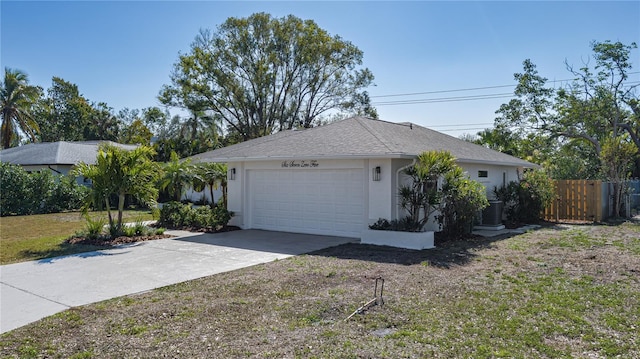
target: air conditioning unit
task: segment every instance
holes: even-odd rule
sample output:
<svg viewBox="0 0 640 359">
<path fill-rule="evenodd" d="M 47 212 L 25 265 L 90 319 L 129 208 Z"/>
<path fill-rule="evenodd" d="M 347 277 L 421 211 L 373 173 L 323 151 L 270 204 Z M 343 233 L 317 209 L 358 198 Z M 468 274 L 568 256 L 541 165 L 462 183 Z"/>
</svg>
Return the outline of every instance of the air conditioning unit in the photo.
<svg viewBox="0 0 640 359">
<path fill-rule="evenodd" d="M 502 224 L 502 220 L 503 202 L 498 200 L 489 201 L 489 206 L 485 208 L 482 212 L 482 226 L 497 226 Z"/>
</svg>

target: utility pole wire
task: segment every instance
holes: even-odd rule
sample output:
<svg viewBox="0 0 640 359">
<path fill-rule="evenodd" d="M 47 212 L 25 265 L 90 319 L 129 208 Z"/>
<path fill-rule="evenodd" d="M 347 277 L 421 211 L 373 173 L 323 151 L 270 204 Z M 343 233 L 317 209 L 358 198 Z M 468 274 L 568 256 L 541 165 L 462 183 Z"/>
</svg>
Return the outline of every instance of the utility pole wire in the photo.
<svg viewBox="0 0 640 359">
<path fill-rule="evenodd" d="M 441 98 L 426 99 L 412 100 L 405 100 L 382 102 L 375 102 L 371 105 L 378 106 L 397 105 L 420 104 L 431 103 L 454 102 L 462 101 L 481 100 L 491 99 L 506 98 L 510 98 L 515 96 L 512 94 L 490 94 L 486 95 L 466 96 L 455 97 Z"/>
<path fill-rule="evenodd" d="M 514 87 L 518 84 L 511 84 L 509 85 L 501 85 L 489 86 L 470 88 L 466 88 L 446 90 L 442 90 L 421 92 L 395 94 L 378 95 L 370 96 L 370 98 L 395 97 L 420 95 L 427 94 L 434 94 L 443 93 L 458 92 L 471 91 L 501 88 Z M 573 79 L 554 80 L 546 81 L 550 83 L 565 82 L 579 80 L 578 78 L 573 78 Z M 638 74 L 640 71 L 628 72 L 627 75 Z"/>
<path fill-rule="evenodd" d="M 397 100 L 389 101 L 373 102 L 372 105 L 377 106 L 399 105 L 418 104 L 433 103 L 452 102 L 478 100 L 504 98 L 512 98 L 516 96 L 512 93 L 494 93 L 490 94 L 474 95 L 448 97 L 428 98 L 424 99 L 406 100 Z M 639 84 L 640 81 L 630 81 L 625 83 L 625 85 L 632 85 Z M 436 93 L 439 93 L 457 91 L 463 91 L 462 89 L 460 90 L 454 90 L 440 91 Z M 379 96 L 371 96 L 375 98 Z"/>
</svg>

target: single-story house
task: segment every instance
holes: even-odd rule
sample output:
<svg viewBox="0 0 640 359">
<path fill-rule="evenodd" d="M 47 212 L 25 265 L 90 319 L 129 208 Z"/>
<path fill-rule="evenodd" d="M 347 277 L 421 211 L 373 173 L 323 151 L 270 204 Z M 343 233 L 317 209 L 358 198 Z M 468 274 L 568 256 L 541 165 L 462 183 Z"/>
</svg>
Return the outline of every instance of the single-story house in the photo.
<svg viewBox="0 0 640 359">
<path fill-rule="evenodd" d="M 537 167 L 530 162 L 423 127 L 409 123 L 395 123 L 361 117 L 354 117 L 316 128 L 286 131 L 193 156 L 193 162 L 207 161 L 228 163 L 228 209 L 236 213 L 231 223 L 244 229 L 248 228 L 360 238 L 363 230 L 380 218 L 393 219 L 404 217 L 398 198 L 398 188 L 404 179 L 403 169 L 413 164 L 418 154 L 431 150 L 447 150 L 457 158 L 457 163 L 466 170 L 471 179 L 481 181 L 491 196 L 493 188 L 515 180 L 524 168 Z"/>
<path fill-rule="evenodd" d="M 95 164 L 97 157 L 99 146 L 104 143 L 114 145 L 128 150 L 132 150 L 138 147 L 138 145 L 125 145 L 110 141 L 79 141 L 73 142 L 61 141 L 53 142 L 33 143 L 6 149 L 0 150 L 0 162 L 10 163 L 22 166 L 25 170 L 30 172 L 48 170 L 54 174 L 65 175 L 69 173 L 74 166 L 82 162 L 89 164 Z M 77 182 L 82 183 L 83 179 L 79 178 Z"/>
</svg>

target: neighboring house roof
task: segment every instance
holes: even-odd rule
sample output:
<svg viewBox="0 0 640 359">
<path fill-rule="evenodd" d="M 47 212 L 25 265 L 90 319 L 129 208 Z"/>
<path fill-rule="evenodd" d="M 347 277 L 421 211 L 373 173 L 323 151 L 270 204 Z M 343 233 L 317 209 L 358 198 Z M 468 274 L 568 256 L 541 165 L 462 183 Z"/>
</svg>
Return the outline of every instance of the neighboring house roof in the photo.
<svg viewBox="0 0 640 359">
<path fill-rule="evenodd" d="M 138 145 L 125 145 L 109 141 L 87 141 L 71 142 L 60 141 L 54 142 L 34 143 L 6 149 L 0 150 L 0 162 L 22 165 L 74 165 L 83 162 L 89 164 L 95 164 L 99 146 L 104 143 L 108 143 L 129 150 L 135 149 Z"/>
<path fill-rule="evenodd" d="M 420 153 L 432 150 L 447 150 L 460 162 L 483 163 L 529 167 L 537 167 L 533 163 L 414 124 L 406 123 L 395 123 L 361 117 L 354 117 L 323 126 L 302 130 L 289 130 L 196 155 L 191 157 L 196 162 L 227 162 L 257 160 L 273 160 L 291 158 L 413 158 Z"/>
</svg>

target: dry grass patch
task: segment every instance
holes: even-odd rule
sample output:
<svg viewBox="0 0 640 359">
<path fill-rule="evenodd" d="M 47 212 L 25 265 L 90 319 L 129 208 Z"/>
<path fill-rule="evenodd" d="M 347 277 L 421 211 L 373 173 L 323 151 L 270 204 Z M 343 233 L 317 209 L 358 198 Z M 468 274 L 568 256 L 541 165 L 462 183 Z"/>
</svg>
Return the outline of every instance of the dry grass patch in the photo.
<svg viewBox="0 0 640 359">
<path fill-rule="evenodd" d="M 126 357 L 254 358 L 500 358 L 579 358 L 640 357 L 640 343 L 637 335 L 640 325 L 640 229 L 638 224 L 627 223 L 617 226 L 557 226 L 513 237 L 448 242 L 434 250 L 414 251 L 351 244 L 166 287 L 138 295 L 119 298 L 67 311 L 3 335 L 0 340 L 0 354 L 7 357 L 70 357 L 103 358 Z M 385 278 L 384 304 L 344 322 L 345 318 L 365 301 L 373 297 L 374 277 Z"/>
</svg>

